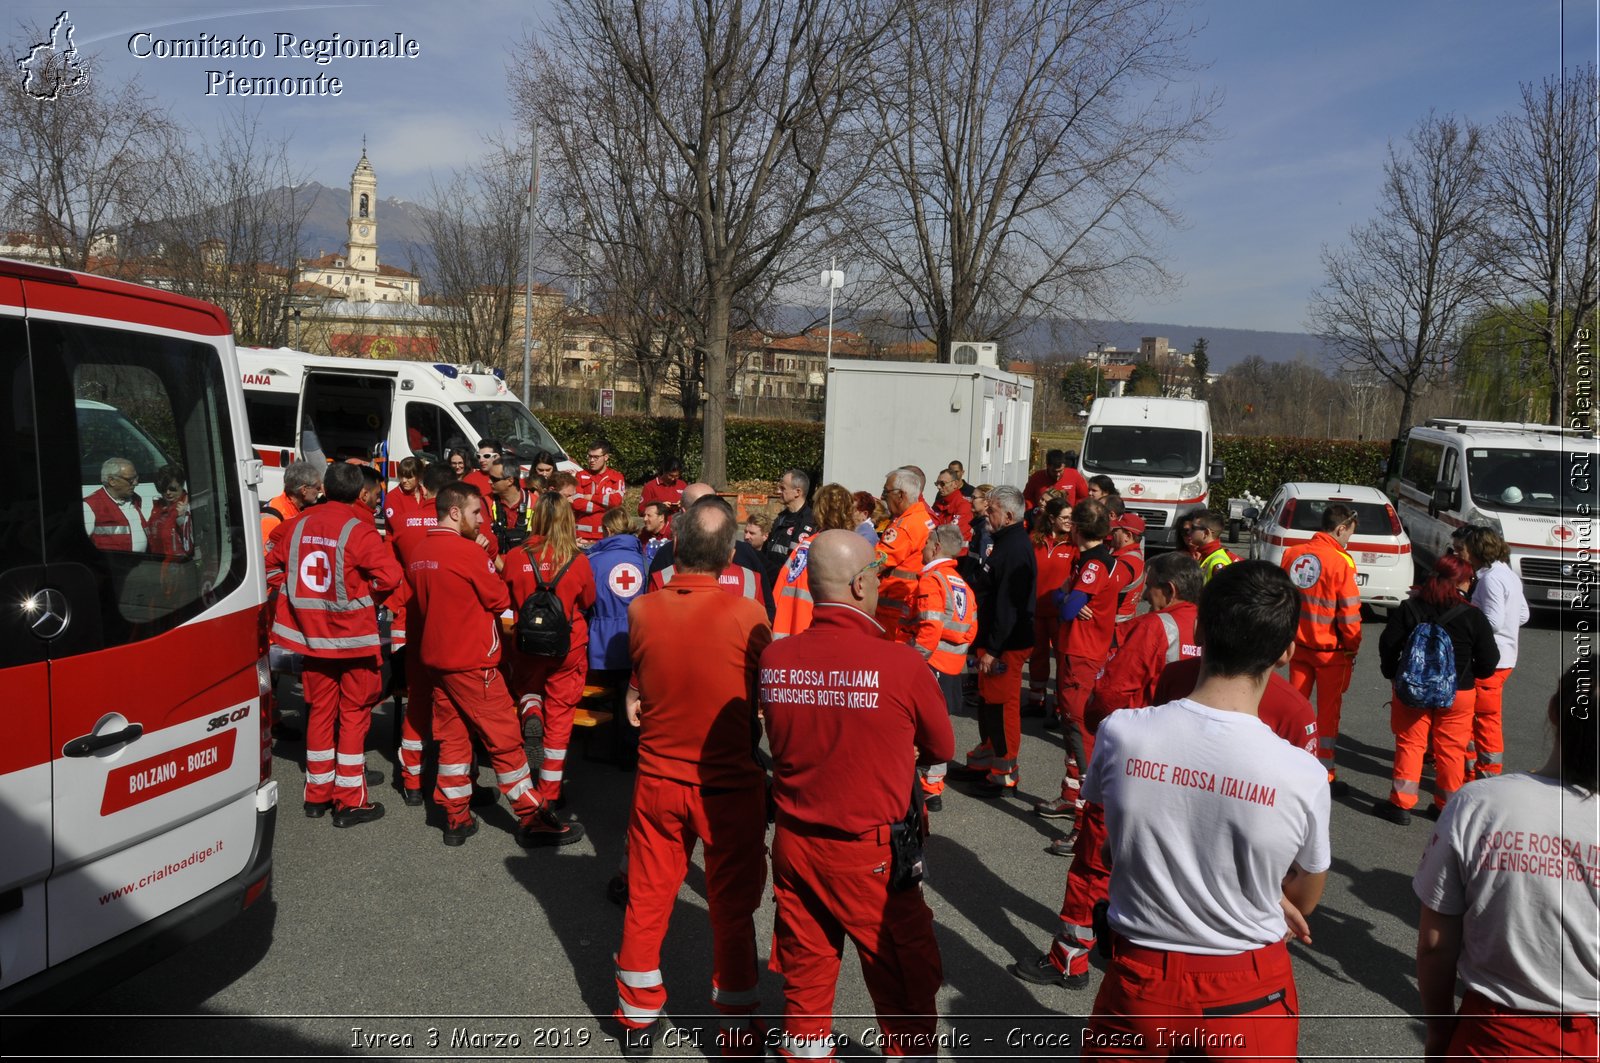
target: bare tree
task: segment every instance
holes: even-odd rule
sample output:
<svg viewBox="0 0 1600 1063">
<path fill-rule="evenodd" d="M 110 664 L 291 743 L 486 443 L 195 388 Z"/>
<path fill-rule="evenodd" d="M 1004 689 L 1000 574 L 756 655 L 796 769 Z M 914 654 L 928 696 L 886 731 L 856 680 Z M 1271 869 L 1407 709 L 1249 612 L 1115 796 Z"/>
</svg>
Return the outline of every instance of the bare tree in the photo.
<svg viewBox="0 0 1600 1063">
<path fill-rule="evenodd" d="M 36 42 L 51 40 L 55 35 L 36 26 L 25 27 L 13 40 L 8 55 L 30 54 L 30 79 L 0 77 L 0 211 L 7 227 L 22 230 L 39 239 L 52 264 L 79 269 L 121 246 L 102 239 L 112 229 L 148 217 L 176 142 L 172 123 L 135 78 L 115 86 L 100 79 L 97 59 L 61 47 L 29 50 Z M 54 98 L 38 99 L 26 88 L 43 81 L 60 87 Z"/>
<path fill-rule="evenodd" d="M 652 190 L 682 213 L 706 292 L 700 348 L 704 361 L 703 478 L 719 486 L 726 483 L 725 422 L 730 368 L 729 336 L 738 298 L 785 265 L 786 257 L 820 231 L 823 221 L 857 188 L 866 158 L 848 142 L 865 72 L 897 2 L 885 0 L 563 0 L 549 47 L 588 78 L 602 80 L 619 71 L 646 110 L 653 134 L 673 157 L 672 182 Z"/>
<path fill-rule="evenodd" d="M 1352 230 L 1348 246 L 1321 253 L 1327 281 L 1312 297 L 1309 326 L 1350 366 L 1370 369 L 1388 381 L 1402 396 L 1396 433 L 1403 433 L 1411 425 L 1420 383 L 1446 369 L 1454 357 L 1459 327 L 1479 301 L 1485 284 L 1483 170 L 1483 146 L 1477 126 L 1430 114 L 1408 136 L 1403 148 L 1390 143 L 1377 218 Z"/>
<path fill-rule="evenodd" d="M 291 166 L 286 141 L 269 139 L 260 128 L 259 115 L 238 111 L 196 150 L 175 153 L 166 160 L 165 175 L 148 205 L 149 217 L 131 223 L 122 231 L 129 252 L 143 255 L 163 286 L 221 305 L 229 314 L 238 343 L 275 347 L 287 343 L 288 300 L 302 224 L 312 200 L 296 194 L 304 177 Z"/>
<path fill-rule="evenodd" d="M 426 258 L 432 262 L 433 321 L 441 356 L 450 361 L 510 368 L 513 333 L 522 336 L 522 293 L 519 283 L 524 268 L 527 236 L 526 196 L 530 162 L 527 150 L 491 141 L 481 161 L 433 184 L 422 223 L 426 242 Z"/>
<path fill-rule="evenodd" d="M 1598 106 L 1596 68 L 1592 65 L 1521 86 L 1521 107 L 1499 118 L 1486 140 L 1489 254 L 1496 265 L 1493 275 L 1501 311 L 1516 325 L 1538 337 L 1551 380 L 1548 409 L 1549 423 L 1563 422 L 1567 392 L 1565 352 L 1572 348 L 1600 298 L 1600 208 L 1597 203 L 1600 157 L 1594 118 Z"/>
<path fill-rule="evenodd" d="M 1216 97 L 1171 98 L 1192 68 L 1185 54 L 1193 29 L 1174 0 L 908 0 L 906 21 L 874 78 L 870 118 L 884 138 L 868 194 L 847 222 L 856 255 L 871 263 L 872 281 L 857 301 L 895 308 L 942 352 L 955 339 L 1002 339 L 1022 331 L 1037 314 L 1081 317 L 1088 311 L 1112 311 L 1116 292 L 1134 284 L 1148 290 L 1168 281 L 1152 238 L 1177 215 L 1162 197 L 1166 173 L 1208 137 Z"/>
</svg>

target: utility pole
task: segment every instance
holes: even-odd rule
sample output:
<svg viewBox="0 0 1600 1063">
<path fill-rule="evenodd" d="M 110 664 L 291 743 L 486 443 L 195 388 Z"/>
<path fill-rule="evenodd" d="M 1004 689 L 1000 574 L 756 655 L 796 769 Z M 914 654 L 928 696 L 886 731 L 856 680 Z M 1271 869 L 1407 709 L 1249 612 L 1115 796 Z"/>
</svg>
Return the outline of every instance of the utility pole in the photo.
<svg viewBox="0 0 1600 1063">
<path fill-rule="evenodd" d="M 527 198 L 527 238 L 525 283 L 522 401 L 525 406 L 531 407 L 532 341 L 532 326 L 534 224 L 538 187 L 538 143 L 537 124 L 532 129 L 530 180 Z"/>
</svg>

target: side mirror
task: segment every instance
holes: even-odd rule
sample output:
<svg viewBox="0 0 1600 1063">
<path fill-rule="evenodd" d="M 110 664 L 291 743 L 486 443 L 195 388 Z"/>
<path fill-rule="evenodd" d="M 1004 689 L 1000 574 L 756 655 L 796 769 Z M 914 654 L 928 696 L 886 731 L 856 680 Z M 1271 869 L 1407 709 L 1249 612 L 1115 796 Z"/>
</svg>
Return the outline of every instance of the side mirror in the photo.
<svg viewBox="0 0 1600 1063">
<path fill-rule="evenodd" d="M 1452 510 L 1456 508 L 1458 501 L 1458 490 L 1452 485 L 1437 485 L 1432 493 L 1431 504 L 1436 510 Z"/>
<path fill-rule="evenodd" d="M 1260 516 L 1260 510 L 1256 507 L 1253 506 L 1244 508 L 1243 516 L 1246 521 L 1256 521 Z"/>
<path fill-rule="evenodd" d="M 1225 467 L 1223 462 L 1219 461 L 1214 461 L 1209 464 L 1207 474 L 1207 480 L 1208 484 L 1216 484 L 1221 482 L 1225 477 Z"/>
</svg>

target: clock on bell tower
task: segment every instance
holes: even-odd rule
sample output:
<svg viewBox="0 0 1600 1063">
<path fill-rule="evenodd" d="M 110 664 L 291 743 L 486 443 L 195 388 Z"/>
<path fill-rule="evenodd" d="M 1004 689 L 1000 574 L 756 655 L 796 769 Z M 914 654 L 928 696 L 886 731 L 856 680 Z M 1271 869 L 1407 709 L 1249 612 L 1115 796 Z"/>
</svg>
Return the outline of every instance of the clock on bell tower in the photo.
<svg viewBox="0 0 1600 1063">
<path fill-rule="evenodd" d="M 350 188 L 349 236 L 347 258 L 350 268 L 363 271 L 377 271 L 377 224 L 375 215 L 377 180 L 363 144 L 361 157 L 352 174 Z"/>
</svg>

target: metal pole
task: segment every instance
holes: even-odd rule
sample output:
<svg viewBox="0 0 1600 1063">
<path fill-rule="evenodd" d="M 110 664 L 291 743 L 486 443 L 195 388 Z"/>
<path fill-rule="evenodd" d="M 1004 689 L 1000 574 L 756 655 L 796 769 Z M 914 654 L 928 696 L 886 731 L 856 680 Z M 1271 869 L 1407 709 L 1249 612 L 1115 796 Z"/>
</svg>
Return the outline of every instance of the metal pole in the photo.
<svg viewBox="0 0 1600 1063">
<path fill-rule="evenodd" d="M 534 217 L 538 188 L 538 147 L 537 124 L 532 131 L 530 181 L 527 200 L 527 239 L 525 284 L 522 402 L 526 406 L 531 406 L 532 342 L 532 303 L 534 232 Z"/>
<path fill-rule="evenodd" d="M 828 329 L 825 359 L 825 381 L 827 372 L 831 365 L 831 351 L 833 339 L 833 325 L 835 301 L 835 296 L 838 286 L 832 282 L 832 278 L 830 275 L 829 296 L 829 310 Z M 837 270 L 836 258 L 832 258 L 830 265 L 830 272 Z"/>
</svg>

